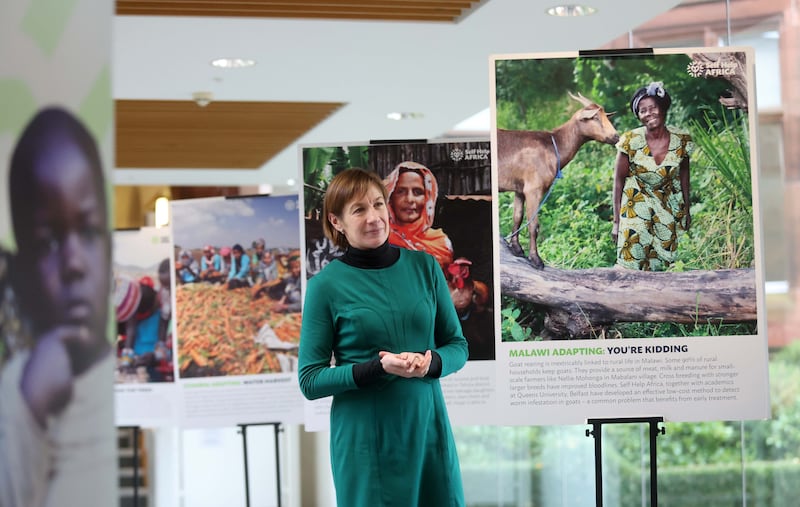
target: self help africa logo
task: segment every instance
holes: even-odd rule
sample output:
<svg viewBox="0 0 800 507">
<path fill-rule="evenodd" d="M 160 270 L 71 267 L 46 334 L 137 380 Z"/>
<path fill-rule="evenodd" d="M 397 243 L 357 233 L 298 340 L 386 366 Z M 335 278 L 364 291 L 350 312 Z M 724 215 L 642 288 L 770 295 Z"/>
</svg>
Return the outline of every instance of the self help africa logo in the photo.
<svg viewBox="0 0 800 507">
<path fill-rule="evenodd" d="M 730 76 L 737 74 L 738 65 L 735 60 L 720 59 L 716 61 L 702 61 L 692 60 L 687 66 L 687 71 L 692 77 L 699 78 Z"/>
<path fill-rule="evenodd" d="M 490 150 L 483 148 L 470 148 L 463 150 L 457 147 L 451 150 L 450 153 L 451 160 L 455 162 L 459 162 L 462 160 L 488 160 L 490 156 Z"/>
</svg>

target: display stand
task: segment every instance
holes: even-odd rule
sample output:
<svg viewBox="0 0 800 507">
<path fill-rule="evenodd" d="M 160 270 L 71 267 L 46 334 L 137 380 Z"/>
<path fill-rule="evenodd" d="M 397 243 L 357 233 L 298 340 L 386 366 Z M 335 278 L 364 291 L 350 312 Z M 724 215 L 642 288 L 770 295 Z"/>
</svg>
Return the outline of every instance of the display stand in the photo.
<svg viewBox="0 0 800 507">
<path fill-rule="evenodd" d="M 265 426 L 269 425 L 273 426 L 274 434 L 276 477 L 277 507 L 281 507 L 282 503 L 280 467 L 279 434 L 282 431 L 280 422 L 271 422 L 267 423 L 258 423 L 238 424 L 242 436 L 243 446 L 244 471 L 245 489 L 246 507 L 250 507 L 250 492 L 249 479 L 248 460 L 247 429 L 251 426 Z"/>
<path fill-rule="evenodd" d="M 648 423 L 649 427 L 650 481 L 650 507 L 657 507 L 657 452 L 656 439 L 659 434 L 665 434 L 665 428 L 659 428 L 658 424 L 663 423 L 664 417 L 653 417 L 610 418 L 594 419 L 588 419 L 586 423 L 592 425 L 592 430 L 586 430 L 586 437 L 593 436 L 594 440 L 596 507 L 603 507 L 602 461 L 602 425 L 607 424 Z"/>
</svg>

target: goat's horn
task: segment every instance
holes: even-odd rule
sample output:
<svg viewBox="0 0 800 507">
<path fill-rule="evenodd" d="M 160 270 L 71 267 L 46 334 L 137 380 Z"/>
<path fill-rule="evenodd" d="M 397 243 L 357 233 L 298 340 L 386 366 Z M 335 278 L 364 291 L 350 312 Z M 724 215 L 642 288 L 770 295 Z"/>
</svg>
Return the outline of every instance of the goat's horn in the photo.
<svg viewBox="0 0 800 507">
<path fill-rule="evenodd" d="M 586 106 L 590 105 L 593 102 L 582 95 L 579 92 L 577 96 L 568 91 L 568 95 L 573 99 L 579 102 L 583 105 Z"/>
</svg>

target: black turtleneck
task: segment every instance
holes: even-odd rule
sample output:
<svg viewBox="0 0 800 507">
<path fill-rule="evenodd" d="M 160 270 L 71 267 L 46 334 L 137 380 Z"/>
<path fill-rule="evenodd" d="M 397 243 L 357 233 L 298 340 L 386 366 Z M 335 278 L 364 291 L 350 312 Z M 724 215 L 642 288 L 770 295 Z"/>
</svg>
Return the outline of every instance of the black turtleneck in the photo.
<svg viewBox="0 0 800 507">
<path fill-rule="evenodd" d="M 364 269 L 376 269 L 390 267 L 400 258 L 400 252 L 398 248 L 390 245 L 388 240 L 375 249 L 359 249 L 352 247 L 348 247 L 343 256 L 338 259 L 353 267 Z M 364 387 L 381 378 L 385 373 L 379 357 L 367 362 L 355 364 L 352 369 L 354 381 L 358 387 Z M 442 366 L 441 358 L 437 352 L 432 351 L 431 363 L 426 377 L 437 378 L 441 375 Z"/>
<path fill-rule="evenodd" d="M 339 259 L 347 264 L 354 267 L 366 269 L 376 269 L 388 267 L 392 265 L 399 259 L 400 253 L 398 248 L 390 245 L 388 240 L 380 246 L 374 249 L 358 249 L 351 246 L 347 248 L 344 255 Z"/>
</svg>

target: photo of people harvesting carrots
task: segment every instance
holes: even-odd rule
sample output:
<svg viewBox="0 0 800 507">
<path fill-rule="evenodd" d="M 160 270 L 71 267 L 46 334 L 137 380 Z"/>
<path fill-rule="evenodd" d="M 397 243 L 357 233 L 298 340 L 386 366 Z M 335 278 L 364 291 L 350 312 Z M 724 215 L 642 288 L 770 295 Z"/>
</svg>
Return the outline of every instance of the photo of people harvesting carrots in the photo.
<svg viewBox="0 0 800 507">
<path fill-rule="evenodd" d="M 237 198 L 214 198 L 174 201 L 171 208 L 175 279 L 175 315 L 177 342 L 177 366 L 179 378 L 224 376 L 290 372 L 295 370 L 300 330 L 301 276 L 299 223 L 296 196 L 253 196 Z"/>
</svg>

